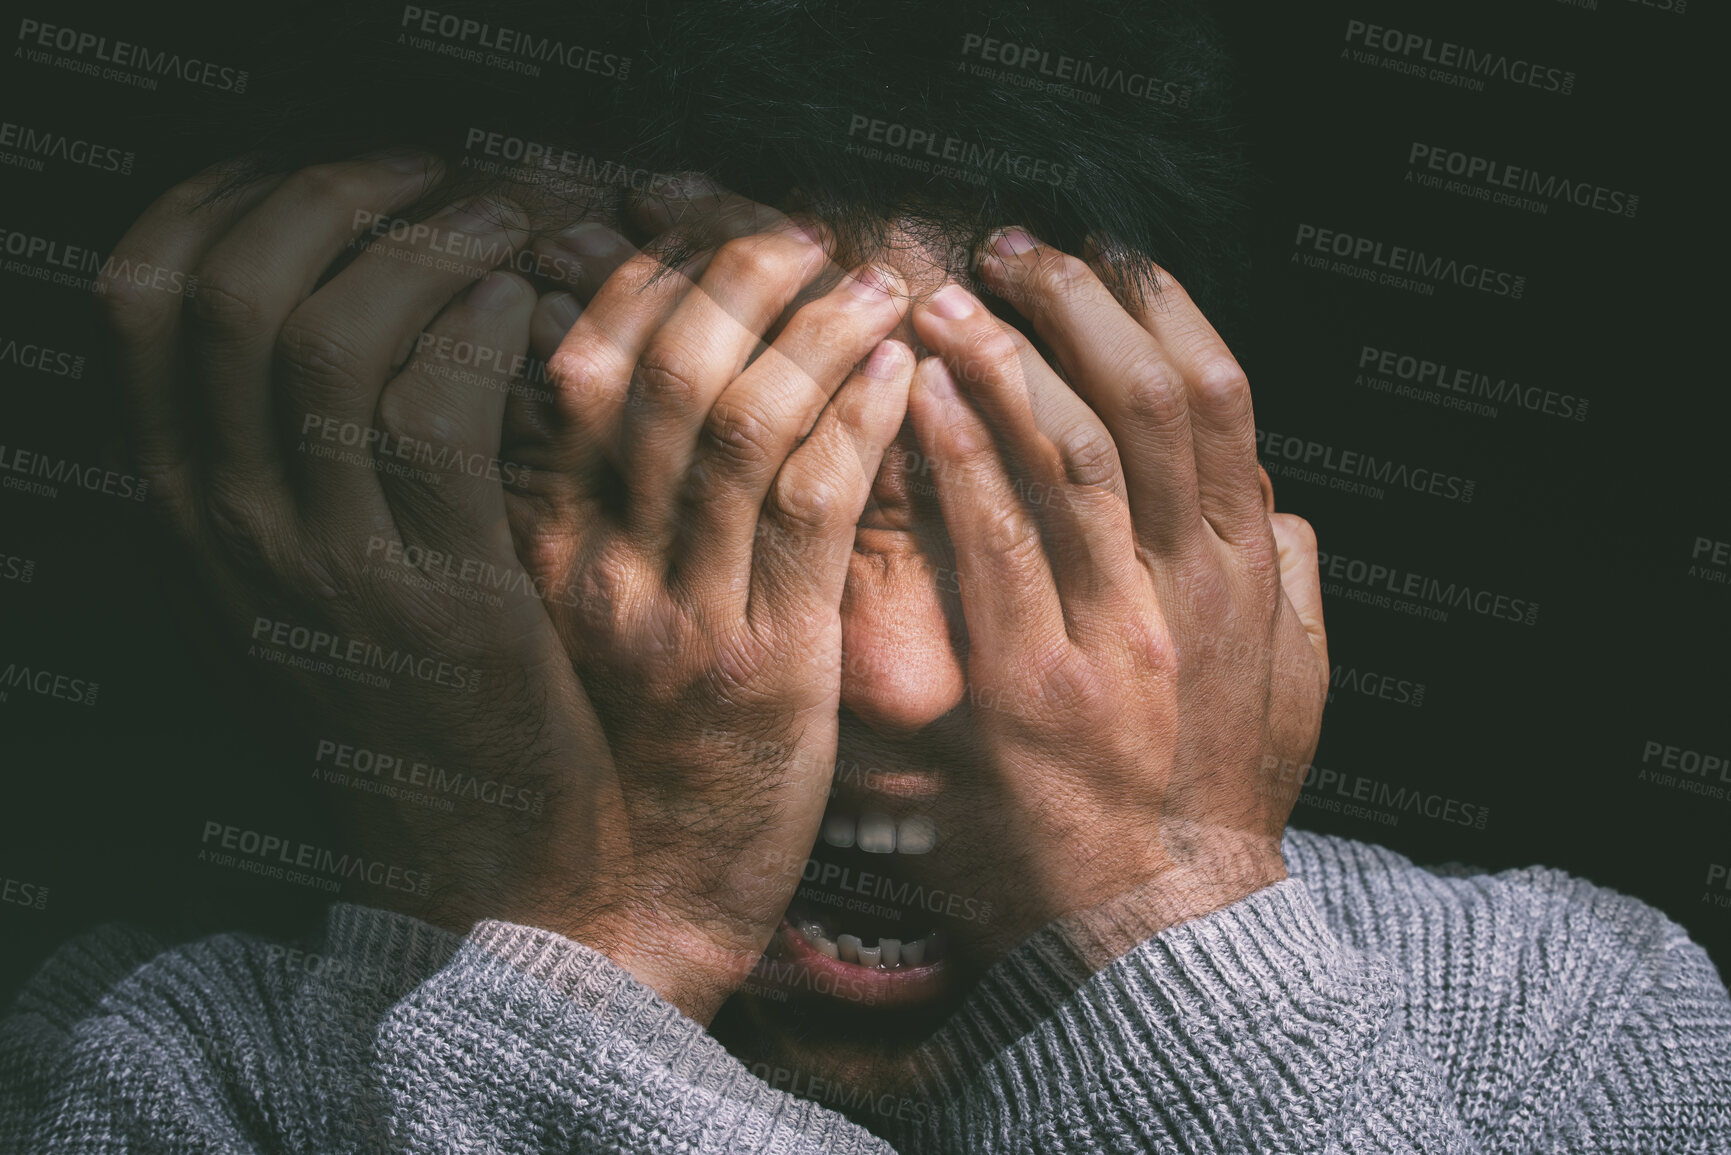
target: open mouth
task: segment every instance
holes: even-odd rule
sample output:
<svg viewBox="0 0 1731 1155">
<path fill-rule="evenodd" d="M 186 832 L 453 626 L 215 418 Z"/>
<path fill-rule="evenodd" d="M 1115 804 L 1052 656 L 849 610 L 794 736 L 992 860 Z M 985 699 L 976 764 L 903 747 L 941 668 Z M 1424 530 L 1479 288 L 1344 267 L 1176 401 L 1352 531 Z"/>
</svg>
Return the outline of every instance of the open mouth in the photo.
<svg viewBox="0 0 1731 1155">
<path fill-rule="evenodd" d="M 921 882 L 919 867 L 938 841 L 931 821 L 917 814 L 897 820 L 881 812 L 848 813 L 834 810 L 826 814 L 820 839 L 814 847 L 779 930 L 753 976 L 756 992 L 778 1000 L 813 997 L 878 1007 L 918 1005 L 940 997 L 946 988 L 945 936 L 937 922 L 957 897 Z"/>
</svg>

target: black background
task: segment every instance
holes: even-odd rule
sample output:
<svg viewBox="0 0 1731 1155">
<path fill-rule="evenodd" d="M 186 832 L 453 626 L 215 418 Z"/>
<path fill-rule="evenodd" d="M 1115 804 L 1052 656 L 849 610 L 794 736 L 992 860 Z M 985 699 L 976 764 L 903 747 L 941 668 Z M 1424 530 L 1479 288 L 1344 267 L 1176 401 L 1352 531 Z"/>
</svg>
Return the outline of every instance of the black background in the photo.
<svg viewBox="0 0 1731 1155">
<path fill-rule="evenodd" d="M 1315 765 L 1338 774 L 1307 789 L 1294 824 L 1384 843 L 1425 862 L 1457 861 L 1495 869 L 1544 862 L 1641 897 L 1670 913 L 1726 967 L 1731 958 L 1731 888 L 1707 885 L 1713 864 L 1731 865 L 1731 776 L 1673 774 L 1721 789 L 1718 798 L 1643 778 L 1650 741 L 1731 760 L 1726 667 L 1731 583 L 1691 571 L 1695 541 L 1731 542 L 1719 345 L 1722 295 L 1711 292 L 1721 198 L 1723 36 L 1709 7 L 1505 0 L 1501 3 L 1224 6 L 1245 70 L 1255 169 L 1252 309 L 1225 334 L 1251 375 L 1260 428 L 1474 481 L 1470 504 L 1390 485 L 1378 499 L 1275 473 L 1279 506 L 1310 518 L 1325 551 L 1539 604 L 1533 626 L 1453 608 L 1440 623 L 1330 595 L 1327 620 L 1338 681 Z M 119 918 L 198 929 L 283 925 L 318 905 L 316 893 L 196 863 L 201 828 L 210 818 L 316 841 L 325 836 L 303 751 L 277 749 L 251 724 L 249 698 L 198 659 L 188 626 L 167 612 L 145 505 L 66 487 L 53 499 L 0 489 L 0 659 L 101 684 L 90 707 L 13 688 L 0 704 L 0 876 L 48 891 L 41 908 L 0 902 L 0 992 L 9 993 L 68 934 Z M 0 166 L 4 228 L 107 252 L 149 200 L 211 158 L 200 102 L 236 98 L 166 81 L 153 94 L 27 61 L 7 48 L 0 117 L 134 152 L 125 176 L 49 160 L 41 173 Z M 0 444 L 123 469 L 98 327 L 86 293 L 0 271 L 0 342 L 43 345 L 86 358 L 76 379 L 0 360 Z M 1520 301 L 1443 283 L 1428 297 L 1294 263 L 1302 223 L 1524 275 Z M 1553 200 L 1541 215 L 1407 182 L 1413 143 L 1432 144 L 1640 196 L 1633 218 Z M 1476 92 L 1342 57 L 1353 18 L 1573 72 L 1569 95 L 1493 80 Z M 1411 354 L 1588 401 L 1584 421 L 1499 404 L 1492 418 L 1378 391 L 1357 381 L 1364 346 Z M 8 5 L 8 37 L 29 16 L 245 65 L 266 55 L 243 11 L 178 9 L 174 15 Z M 1392 825 L 1326 808 L 1361 780 L 1486 812 L 1483 829 L 1401 809 Z M 1347 682 L 1390 687 L 1386 698 L 1355 692 Z"/>
</svg>

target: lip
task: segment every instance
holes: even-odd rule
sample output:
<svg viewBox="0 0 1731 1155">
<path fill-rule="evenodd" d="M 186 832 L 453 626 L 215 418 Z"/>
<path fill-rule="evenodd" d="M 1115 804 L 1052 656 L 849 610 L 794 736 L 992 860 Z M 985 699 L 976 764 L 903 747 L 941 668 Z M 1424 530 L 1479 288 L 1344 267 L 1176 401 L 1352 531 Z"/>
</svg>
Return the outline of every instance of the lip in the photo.
<svg viewBox="0 0 1731 1155">
<path fill-rule="evenodd" d="M 885 970 L 829 958 L 807 942 L 802 934 L 785 917 L 770 947 L 780 958 L 764 957 L 773 964 L 767 974 L 756 976 L 763 986 L 786 990 L 791 996 L 882 1009 L 923 1005 L 941 998 L 948 986 L 948 960 L 942 960 L 919 967 Z"/>
</svg>

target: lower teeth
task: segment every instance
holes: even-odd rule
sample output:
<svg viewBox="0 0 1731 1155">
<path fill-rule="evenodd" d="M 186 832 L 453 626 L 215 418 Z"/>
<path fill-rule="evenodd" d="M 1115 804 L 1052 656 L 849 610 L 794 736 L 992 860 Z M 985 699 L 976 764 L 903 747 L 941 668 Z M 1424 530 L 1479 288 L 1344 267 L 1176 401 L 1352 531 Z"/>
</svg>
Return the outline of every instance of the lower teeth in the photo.
<svg viewBox="0 0 1731 1155">
<path fill-rule="evenodd" d="M 858 935 L 841 934 L 832 939 L 826 935 L 821 924 L 811 921 L 799 923 L 798 932 L 809 944 L 828 957 L 872 968 L 893 969 L 919 967 L 926 963 L 929 950 L 933 950 L 936 933 L 910 941 L 885 937 L 872 946 L 866 946 Z"/>
</svg>

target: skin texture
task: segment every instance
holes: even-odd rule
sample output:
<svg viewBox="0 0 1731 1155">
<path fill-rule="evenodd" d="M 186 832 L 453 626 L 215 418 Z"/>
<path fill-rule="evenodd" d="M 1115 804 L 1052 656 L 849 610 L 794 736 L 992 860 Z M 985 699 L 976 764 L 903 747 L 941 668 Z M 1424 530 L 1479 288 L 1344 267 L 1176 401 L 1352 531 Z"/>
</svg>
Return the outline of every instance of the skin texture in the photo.
<svg viewBox="0 0 1731 1155">
<path fill-rule="evenodd" d="M 200 207 L 220 172 L 171 192 L 124 238 L 117 255 L 199 273 L 192 301 L 113 285 L 107 297 L 140 465 L 232 653 L 243 654 L 260 617 L 393 645 L 478 671 L 470 691 L 396 678 L 389 692 L 252 660 L 308 724 L 380 747 L 402 748 L 547 794 L 545 814 L 445 817 L 370 799 L 351 814 L 367 846 L 443 869 L 414 912 L 458 931 L 487 916 L 544 926 L 600 949 L 704 1024 L 738 990 L 776 931 L 829 805 L 932 819 L 940 842 L 908 875 L 991 912 L 944 925 L 954 992 L 1047 921 L 1153 889 L 1169 922 L 1221 908 L 1285 876 L 1277 845 L 1298 788 L 1290 773 L 1314 752 L 1328 675 L 1313 534 L 1302 520 L 1273 512 L 1272 491 L 1256 464 L 1248 384 L 1218 336 L 1170 277 L 1130 312 L 1104 287 L 1099 268 L 1010 229 L 977 258 L 1001 316 L 907 250 L 847 271 L 827 261 L 822 231 L 714 190 L 694 190 L 720 248 L 677 271 L 590 224 L 565 290 L 540 298 L 516 276 L 418 261 L 438 242 L 378 242 L 322 286 L 319 277 L 357 235 L 356 212 L 389 213 L 420 198 L 437 174 L 424 160 L 311 169 Z M 784 1011 L 740 997 L 721 1026 L 735 1048 L 870 1080 L 942 1010 L 851 1019 L 847 1007 Z M 452 467 L 436 480 L 307 453 L 307 415 L 516 464 L 509 483 Z M 370 574 L 366 546 L 380 537 L 522 571 L 533 591 L 494 607 Z M 448 372 L 417 348 L 422 330 L 519 354 L 533 346 L 548 359 L 555 398 L 531 403 Z M 441 226 L 542 250 L 521 207 L 496 205 Z M 665 201 L 638 207 L 647 232 L 678 231 L 691 205 Z"/>
</svg>

